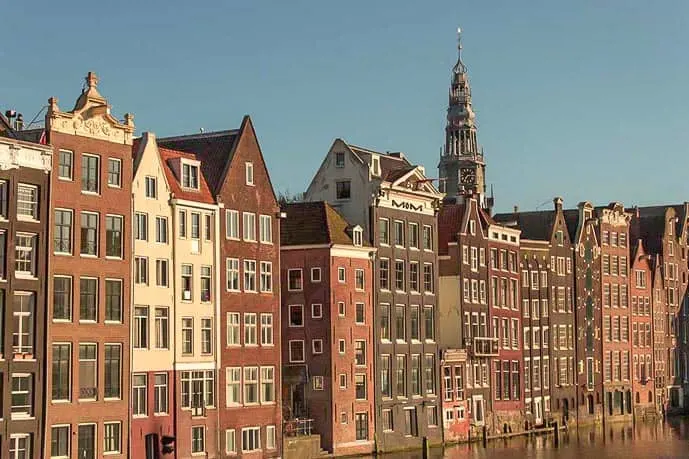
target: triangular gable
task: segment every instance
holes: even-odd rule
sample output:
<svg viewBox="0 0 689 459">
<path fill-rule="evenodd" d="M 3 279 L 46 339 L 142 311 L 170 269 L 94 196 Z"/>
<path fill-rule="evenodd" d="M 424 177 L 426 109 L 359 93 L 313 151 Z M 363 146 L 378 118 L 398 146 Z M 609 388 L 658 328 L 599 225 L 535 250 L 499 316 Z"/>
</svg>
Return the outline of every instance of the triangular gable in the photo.
<svg viewBox="0 0 689 459">
<path fill-rule="evenodd" d="M 392 186 L 397 186 L 405 188 L 403 184 L 413 182 L 416 187 L 416 190 L 432 194 L 439 194 L 439 192 L 426 177 L 418 165 L 392 182 Z"/>
<path fill-rule="evenodd" d="M 155 153 L 156 161 L 160 169 L 162 177 L 166 187 L 167 192 L 171 193 L 171 188 L 167 178 L 167 174 L 165 172 L 165 166 L 161 157 L 159 148 L 156 139 L 155 134 L 148 132 L 144 132 L 141 137 L 135 140 L 133 145 L 134 175 L 135 179 L 139 171 L 139 166 L 147 147 L 150 147 Z"/>
</svg>

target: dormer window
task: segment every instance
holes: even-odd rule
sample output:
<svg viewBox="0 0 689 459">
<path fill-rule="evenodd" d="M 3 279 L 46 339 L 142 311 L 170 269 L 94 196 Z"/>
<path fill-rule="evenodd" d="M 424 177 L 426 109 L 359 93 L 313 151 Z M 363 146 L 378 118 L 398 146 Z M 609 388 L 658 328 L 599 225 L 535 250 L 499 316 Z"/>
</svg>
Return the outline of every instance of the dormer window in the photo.
<svg viewBox="0 0 689 459">
<path fill-rule="evenodd" d="M 357 227 L 353 229 L 353 242 L 355 246 L 362 246 L 363 240 L 363 230 L 359 227 Z"/>
<path fill-rule="evenodd" d="M 335 163 L 336 167 L 341 168 L 345 167 L 345 156 L 344 152 L 336 152 L 335 155 Z"/>
<path fill-rule="evenodd" d="M 246 185 L 254 185 L 254 172 L 253 163 L 251 162 L 247 162 L 246 161 L 245 166 Z"/>
<path fill-rule="evenodd" d="M 372 175 L 376 176 L 380 176 L 380 161 L 378 157 L 372 157 Z"/>
<path fill-rule="evenodd" d="M 198 165 L 191 164 L 187 163 L 182 163 L 182 185 L 184 188 L 199 189 L 199 169 Z"/>
</svg>

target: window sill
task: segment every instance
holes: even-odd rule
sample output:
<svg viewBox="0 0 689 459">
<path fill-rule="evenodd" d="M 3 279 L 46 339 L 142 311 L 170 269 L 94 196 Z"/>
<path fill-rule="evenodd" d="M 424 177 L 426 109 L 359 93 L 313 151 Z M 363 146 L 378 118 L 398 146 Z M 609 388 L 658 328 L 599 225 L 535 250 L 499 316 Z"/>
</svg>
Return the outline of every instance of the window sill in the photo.
<svg viewBox="0 0 689 459">
<path fill-rule="evenodd" d="M 93 191 L 81 190 L 81 194 L 83 195 L 87 195 L 96 197 L 100 196 L 100 192 L 96 191 Z"/>
<path fill-rule="evenodd" d="M 31 273 L 21 272 L 15 272 L 15 277 L 19 279 L 33 280 L 37 280 L 38 279 L 35 275 Z"/>
<path fill-rule="evenodd" d="M 119 451 L 115 451 L 117 452 L 105 452 L 104 451 L 103 456 L 112 456 L 119 455 L 123 454 Z"/>
<path fill-rule="evenodd" d="M 111 320 L 105 320 L 104 322 L 105 324 L 114 325 L 121 325 L 124 323 L 120 320 L 121 321 Z"/>
<path fill-rule="evenodd" d="M 95 320 L 79 320 L 79 323 L 82 324 L 95 324 L 98 322 Z"/>
<path fill-rule="evenodd" d="M 143 419 L 148 418 L 148 415 L 143 414 L 140 414 L 136 415 L 132 415 L 132 418 L 135 419 Z"/>
<path fill-rule="evenodd" d="M 95 398 L 91 398 L 93 399 L 77 399 L 78 403 L 91 403 L 96 402 L 99 400 Z"/>
<path fill-rule="evenodd" d="M 80 257 L 84 258 L 88 258 L 97 259 L 98 257 L 98 255 L 94 254 L 88 254 L 80 253 Z"/>
<path fill-rule="evenodd" d="M 64 400 L 51 400 L 51 404 L 58 405 L 70 404 L 71 402 L 71 400 L 66 399 Z"/>
<path fill-rule="evenodd" d="M 105 256 L 105 259 L 108 260 L 117 260 L 122 261 L 123 259 L 123 257 L 121 256 Z"/>
<path fill-rule="evenodd" d="M 72 320 L 70 319 L 52 319 L 52 322 L 55 323 L 61 323 L 59 324 L 66 323 L 72 323 Z"/>
<path fill-rule="evenodd" d="M 168 417 L 169 415 L 169 413 L 154 413 L 153 417 Z"/>
<path fill-rule="evenodd" d="M 40 221 L 36 218 L 31 216 L 17 215 L 17 220 L 22 222 L 33 223 L 40 223 Z"/>
<path fill-rule="evenodd" d="M 104 401 L 109 402 L 117 401 L 121 401 L 123 399 L 120 397 L 108 397 L 104 398 Z"/>
</svg>

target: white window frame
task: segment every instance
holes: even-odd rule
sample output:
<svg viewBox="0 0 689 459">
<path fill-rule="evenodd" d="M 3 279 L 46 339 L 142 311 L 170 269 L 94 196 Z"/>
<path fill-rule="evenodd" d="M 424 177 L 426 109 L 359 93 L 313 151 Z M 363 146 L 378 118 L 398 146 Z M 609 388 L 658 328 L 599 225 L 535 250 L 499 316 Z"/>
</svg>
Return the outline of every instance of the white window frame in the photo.
<svg viewBox="0 0 689 459">
<path fill-rule="evenodd" d="M 269 244 L 273 244 L 272 219 L 270 215 L 259 214 L 259 233 L 261 243 Z"/>
<path fill-rule="evenodd" d="M 236 240 L 240 240 L 240 232 L 239 211 L 232 209 L 227 209 L 225 213 L 226 221 L 225 220 L 226 230 L 226 239 Z"/>
<path fill-rule="evenodd" d="M 245 162 L 245 179 L 246 185 L 250 186 L 254 186 L 255 185 L 254 178 L 254 170 L 253 163 L 251 162 Z"/>
</svg>

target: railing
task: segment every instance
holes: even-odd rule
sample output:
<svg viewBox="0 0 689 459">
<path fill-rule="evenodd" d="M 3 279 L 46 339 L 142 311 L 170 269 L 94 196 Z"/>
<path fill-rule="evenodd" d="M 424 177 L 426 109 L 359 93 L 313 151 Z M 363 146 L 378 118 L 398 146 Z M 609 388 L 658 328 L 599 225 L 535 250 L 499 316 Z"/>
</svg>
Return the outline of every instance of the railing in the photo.
<svg viewBox="0 0 689 459">
<path fill-rule="evenodd" d="M 92 399 L 96 398 L 97 391 L 97 387 L 81 387 L 79 391 L 79 398 L 82 399 Z"/>
<path fill-rule="evenodd" d="M 472 354 L 475 356 L 498 356 L 498 337 L 473 337 Z"/>
<path fill-rule="evenodd" d="M 71 240 L 67 238 L 60 238 L 56 237 L 55 239 L 54 237 L 54 250 L 55 252 L 64 253 L 71 253 Z"/>
<path fill-rule="evenodd" d="M 92 241 L 86 241 L 82 240 L 81 245 L 81 254 L 86 255 L 97 255 L 97 246 L 96 242 Z"/>
<path fill-rule="evenodd" d="M 191 409 L 191 413 L 192 417 L 205 417 L 206 415 L 206 410 L 205 406 L 201 405 L 202 406 L 192 406 Z"/>
<path fill-rule="evenodd" d="M 284 435 L 290 437 L 307 436 L 312 434 L 312 429 L 313 419 L 302 419 L 299 418 L 290 420 L 284 422 L 283 429 Z"/>
</svg>

